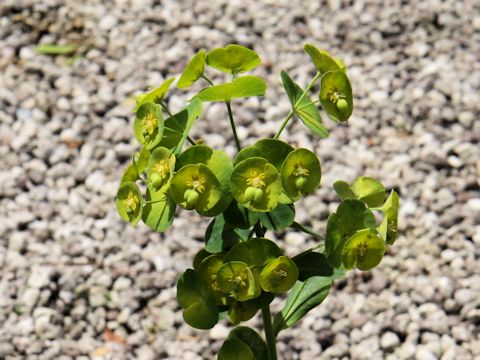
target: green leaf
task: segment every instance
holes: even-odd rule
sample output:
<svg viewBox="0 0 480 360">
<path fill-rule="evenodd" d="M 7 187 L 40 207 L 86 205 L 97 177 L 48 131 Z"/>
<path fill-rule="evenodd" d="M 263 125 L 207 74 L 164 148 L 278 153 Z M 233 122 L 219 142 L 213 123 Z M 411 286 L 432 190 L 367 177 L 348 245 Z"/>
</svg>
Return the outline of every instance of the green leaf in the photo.
<svg viewBox="0 0 480 360">
<path fill-rule="evenodd" d="M 147 93 L 137 96 L 136 101 L 136 105 L 134 111 L 136 113 L 141 105 L 147 102 L 152 102 L 157 104 L 161 102 L 165 96 L 169 89 L 175 78 L 173 77 L 166 80 L 157 88 Z"/>
<path fill-rule="evenodd" d="M 306 94 L 300 101 L 300 98 L 304 91 L 301 87 L 292 80 L 284 70 L 281 73 L 282 82 L 291 104 L 292 108 L 305 125 L 308 128 L 316 135 L 322 138 L 326 138 L 329 134 L 327 129 L 324 126 L 319 112 L 317 108 Z"/>
<path fill-rule="evenodd" d="M 321 73 L 325 73 L 329 71 L 333 71 L 338 70 L 345 71 L 345 66 L 341 60 L 333 58 L 328 52 L 318 49 L 314 45 L 310 44 L 306 44 L 304 47 L 305 52 L 309 55 L 315 66 Z"/>
<path fill-rule="evenodd" d="M 373 178 L 361 176 L 356 178 L 351 187 L 353 192 L 355 193 L 359 200 L 361 200 L 367 204 L 367 206 L 372 208 L 381 206 L 384 202 L 386 191 L 384 187 L 380 182 Z"/>
<path fill-rule="evenodd" d="M 258 312 L 258 308 L 247 306 L 248 301 L 236 301 L 230 306 L 229 311 L 229 317 L 232 324 L 236 325 L 241 322 L 250 320 Z"/>
<path fill-rule="evenodd" d="M 376 222 L 375 217 L 371 211 L 365 205 L 362 201 L 349 199 L 342 202 L 337 209 L 337 213 L 331 213 L 328 219 L 326 233 L 325 252 L 327 260 L 332 267 L 337 268 L 342 264 L 342 251 L 347 240 L 355 233 L 360 230 L 368 228 L 372 229 L 376 229 Z"/>
<path fill-rule="evenodd" d="M 181 89 L 186 88 L 190 86 L 194 83 L 203 75 L 206 57 L 206 53 L 203 49 L 196 54 L 194 56 L 187 65 L 180 78 L 176 86 Z"/>
<path fill-rule="evenodd" d="M 193 98 L 185 109 L 165 120 L 165 126 L 163 138 L 159 145 L 172 150 L 176 154 L 180 153 L 182 147 L 191 128 L 200 115 L 202 110 L 202 104 L 200 100 Z"/>
<path fill-rule="evenodd" d="M 266 262 L 284 255 L 282 251 L 273 241 L 263 238 L 253 238 L 245 242 L 241 242 L 232 247 L 225 256 L 225 261 L 241 261 L 253 267 L 263 267 Z"/>
<path fill-rule="evenodd" d="M 134 183 L 139 179 L 139 175 L 137 169 L 137 168 L 134 163 L 130 163 L 129 165 L 124 172 L 121 179 L 120 184 L 120 185 L 127 182 Z"/>
<path fill-rule="evenodd" d="M 283 141 L 276 139 L 265 138 L 260 140 L 256 142 L 254 146 L 258 151 L 258 156 L 264 158 L 273 165 L 280 171 L 285 159 L 294 149 L 292 146 Z"/>
<path fill-rule="evenodd" d="M 231 44 L 224 48 L 217 48 L 208 53 L 206 60 L 207 65 L 226 73 L 235 74 L 246 72 L 255 68 L 262 63 L 256 52 L 240 45 Z"/>
<path fill-rule="evenodd" d="M 351 84 L 346 74 L 342 71 L 329 71 L 322 76 L 319 98 L 323 109 L 332 120 L 336 122 L 344 122 L 349 119 L 353 111 L 353 98 Z"/>
<path fill-rule="evenodd" d="M 142 218 L 145 224 L 155 231 L 160 232 L 166 231 L 173 222 L 176 210 L 176 205 L 172 198 L 168 194 L 161 191 L 157 192 L 147 187 L 146 199 L 146 203 L 143 209 Z"/>
<path fill-rule="evenodd" d="M 203 281 L 200 275 L 197 271 L 188 268 L 179 278 L 177 286 L 177 299 L 180 306 L 183 310 L 183 316 L 185 321 L 191 326 L 198 329 L 211 329 L 218 321 L 219 315 L 214 295 L 210 292 L 208 287 Z"/>
<path fill-rule="evenodd" d="M 219 352 L 217 360 L 253 360 L 255 359 L 251 349 L 247 345 L 241 341 L 236 339 L 227 339 L 223 344 Z"/>
<path fill-rule="evenodd" d="M 343 249 L 342 257 L 344 266 L 348 269 L 355 267 L 363 271 L 369 270 L 379 264 L 385 253 L 385 245 L 383 240 L 377 235 L 376 231 L 369 229 L 365 229 L 359 231 L 349 238 Z"/>
<path fill-rule="evenodd" d="M 317 252 L 312 251 L 303 253 L 297 256 L 293 259 L 298 268 L 299 272 L 299 280 L 304 281 L 311 277 L 316 276 L 329 276 L 333 275 L 333 269 L 328 263 L 326 259 L 325 255 Z"/>
<path fill-rule="evenodd" d="M 332 283 L 332 278 L 330 277 L 313 276 L 304 281 L 298 281 L 289 293 L 285 304 L 281 312 L 275 316 L 273 325 L 275 334 L 277 334 L 282 330 L 294 325 L 306 314 L 321 303 L 327 296 Z"/>
<path fill-rule="evenodd" d="M 205 248 L 208 252 L 213 253 L 219 253 L 226 249 L 231 247 L 237 243 L 241 238 L 238 233 L 234 227 L 225 222 L 224 215 L 220 214 L 214 218 L 207 228 L 205 236 L 206 243 Z M 238 231 L 242 231 L 239 228 Z"/>
<path fill-rule="evenodd" d="M 135 164 L 137 168 L 138 174 L 140 174 L 144 172 L 148 164 L 150 153 L 146 146 L 142 146 L 142 147 L 138 153 L 137 151 L 133 157 L 133 161 Z"/>
<path fill-rule="evenodd" d="M 233 329 L 229 334 L 228 339 L 234 339 L 242 342 L 248 346 L 252 352 L 254 360 L 266 360 L 268 357 L 267 347 L 265 342 L 256 331 L 248 327 L 238 326 Z"/>
<path fill-rule="evenodd" d="M 259 213 L 259 218 L 262 224 L 266 229 L 275 231 L 279 231 L 283 230 L 288 227 L 294 222 L 295 214 L 295 209 L 292 205 L 280 204 L 270 212 L 263 213 Z"/>
<path fill-rule="evenodd" d="M 116 199 L 116 205 L 118 213 L 122 219 L 129 222 L 134 226 L 137 224 L 141 217 L 144 203 L 144 200 L 140 190 L 136 184 L 131 182 L 126 182 L 121 184 L 117 192 Z"/>
<path fill-rule="evenodd" d="M 351 187 L 347 182 L 339 180 L 334 183 L 333 186 L 336 192 L 337 193 L 341 200 L 351 199 L 355 199 L 357 198 Z"/>
<path fill-rule="evenodd" d="M 35 48 L 35 51 L 40 54 L 49 55 L 70 55 L 74 53 L 77 49 L 79 45 L 67 45 L 47 44 L 41 44 Z"/>
<path fill-rule="evenodd" d="M 379 229 L 379 231 L 388 245 L 393 245 L 397 237 L 398 230 L 398 222 L 399 200 L 399 196 L 393 189 L 390 194 L 382 208 L 385 217 Z"/>
<path fill-rule="evenodd" d="M 196 98 L 206 102 L 219 101 L 230 101 L 236 98 L 241 98 L 255 96 L 264 96 L 266 89 L 266 84 L 264 80 L 256 76 L 243 76 L 235 79 L 232 82 L 213 86 L 206 88 L 197 94 Z"/>
<path fill-rule="evenodd" d="M 321 239 L 323 239 L 323 236 L 311 228 L 307 226 L 300 224 L 296 222 L 293 222 L 290 227 L 293 229 L 300 231 L 315 237 Z"/>
<path fill-rule="evenodd" d="M 251 211 L 244 207 L 240 205 L 234 200 L 233 200 L 223 214 L 226 222 L 233 226 L 237 228 L 243 229 L 247 229 L 255 225 L 258 221 L 259 213 Z"/>
</svg>

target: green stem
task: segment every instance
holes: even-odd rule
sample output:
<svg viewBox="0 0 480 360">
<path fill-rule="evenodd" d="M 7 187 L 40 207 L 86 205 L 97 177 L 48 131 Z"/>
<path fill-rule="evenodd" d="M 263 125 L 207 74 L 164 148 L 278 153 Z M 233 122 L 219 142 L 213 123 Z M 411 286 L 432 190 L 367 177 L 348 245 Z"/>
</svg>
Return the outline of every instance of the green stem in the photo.
<svg viewBox="0 0 480 360">
<path fill-rule="evenodd" d="M 277 360 L 276 341 L 275 335 L 273 329 L 272 322 L 269 305 L 262 308 L 262 316 L 265 334 L 267 344 L 268 356 L 268 360 Z"/>
<path fill-rule="evenodd" d="M 196 142 L 187 135 L 186 138 L 188 142 L 192 145 L 196 145 Z"/>
<path fill-rule="evenodd" d="M 307 86 L 295 103 L 292 110 L 291 110 L 282 124 L 280 128 L 277 132 L 274 137 L 274 139 L 278 139 L 280 135 L 292 117 L 296 112 L 298 109 L 297 110 L 297 105 L 301 102 L 311 88 L 320 77 L 322 73 L 318 72 L 317 72 L 314 77 Z"/>
<path fill-rule="evenodd" d="M 206 75 L 202 74 L 201 77 L 202 78 L 209 83 L 209 85 L 213 86 L 214 84 Z"/>
<path fill-rule="evenodd" d="M 169 109 L 168 105 L 163 101 L 165 100 L 161 100 L 160 103 L 160 104 L 165 111 L 167 112 L 170 117 L 172 117 L 173 116 Z"/>
<path fill-rule="evenodd" d="M 230 123 L 232 130 L 233 134 L 237 149 L 239 152 L 241 149 L 241 145 L 237 134 L 234 120 L 231 108 L 230 101 L 226 101 L 228 102 L 225 102 L 227 107 Z"/>
</svg>

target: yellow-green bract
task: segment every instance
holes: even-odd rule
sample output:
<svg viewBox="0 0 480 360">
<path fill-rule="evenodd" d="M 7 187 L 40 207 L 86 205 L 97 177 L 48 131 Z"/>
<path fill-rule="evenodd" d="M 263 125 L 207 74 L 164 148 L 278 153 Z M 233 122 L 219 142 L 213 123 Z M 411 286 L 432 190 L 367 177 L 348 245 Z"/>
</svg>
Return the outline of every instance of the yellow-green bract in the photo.
<svg viewBox="0 0 480 360">
<path fill-rule="evenodd" d="M 237 202 L 251 210 L 261 212 L 265 212 L 273 210 L 278 205 L 278 199 L 282 192 L 282 188 L 278 170 L 264 158 L 255 157 L 244 160 L 237 164 L 232 172 L 230 186 L 233 196 Z"/>
<path fill-rule="evenodd" d="M 226 73 L 235 74 L 246 72 L 253 69 L 261 64 L 261 60 L 255 52 L 243 46 L 235 44 L 231 44 L 224 48 L 217 48 L 208 53 L 206 60 L 207 65 Z"/>
</svg>

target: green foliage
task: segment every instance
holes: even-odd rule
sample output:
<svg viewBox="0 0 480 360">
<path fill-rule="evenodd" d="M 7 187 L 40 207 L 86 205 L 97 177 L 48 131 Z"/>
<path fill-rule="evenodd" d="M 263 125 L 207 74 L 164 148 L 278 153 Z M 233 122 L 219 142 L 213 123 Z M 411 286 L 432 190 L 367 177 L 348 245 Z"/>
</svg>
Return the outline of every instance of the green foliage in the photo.
<svg viewBox="0 0 480 360">
<path fill-rule="evenodd" d="M 212 67 L 223 72 L 231 74 L 236 74 L 249 71 L 261 64 L 261 60 L 255 52 L 242 46 L 234 44 L 231 44 L 224 48 L 217 48 L 208 53 L 206 60 L 207 64 Z"/>
<path fill-rule="evenodd" d="M 219 315 L 214 295 L 210 290 L 210 287 L 204 283 L 199 273 L 194 270 L 189 269 L 180 276 L 177 286 L 177 299 L 180 306 L 183 310 L 183 316 L 185 321 L 191 326 L 200 329 L 211 329 L 218 321 L 218 317 Z"/>
<path fill-rule="evenodd" d="M 205 102 L 226 101 L 230 101 L 236 98 L 242 98 L 256 96 L 263 96 L 266 91 L 266 84 L 264 80 L 255 76 L 242 76 L 235 79 L 228 83 L 207 87 L 196 95 L 200 100 Z"/>
<path fill-rule="evenodd" d="M 137 112 L 141 105 L 148 102 L 152 102 L 158 104 L 163 100 L 171 85 L 176 78 L 169 78 L 157 88 L 147 93 L 137 96 L 136 102 L 136 106 L 133 112 Z"/>
<path fill-rule="evenodd" d="M 351 84 L 347 76 L 343 71 L 338 70 L 336 71 L 329 71 L 321 78 L 321 90 L 319 96 L 320 102 L 323 108 L 331 119 L 337 122 L 344 122 L 348 120 L 352 113 L 353 109 L 353 101 Z"/>
<path fill-rule="evenodd" d="M 187 65 L 178 82 L 177 87 L 181 89 L 189 87 L 199 79 L 203 75 L 205 66 L 206 54 L 204 50 L 201 50 L 193 57 Z"/>
<path fill-rule="evenodd" d="M 290 78 L 286 72 L 282 71 L 281 75 L 283 86 L 286 92 L 294 112 L 302 121 L 307 128 L 313 133 L 321 138 L 327 138 L 329 135 L 328 130 L 324 127 L 320 113 L 315 105 L 307 95 L 304 95 L 304 90 Z"/>
<path fill-rule="evenodd" d="M 69 45 L 47 44 L 41 44 L 35 48 L 35 51 L 40 54 L 49 55 L 69 55 L 74 54 L 78 47 L 78 45 Z"/>
<path fill-rule="evenodd" d="M 133 130 L 141 149 L 134 153 L 121 178 L 115 201 L 119 217 L 135 226 L 141 220 L 155 232 L 165 232 L 174 222 L 177 206 L 212 218 L 206 230 L 204 247 L 197 252 L 192 263 L 193 269 L 186 269 L 177 282 L 177 298 L 185 320 L 190 326 L 200 329 L 210 329 L 221 319 L 228 319 L 233 326 L 252 319 L 261 309 L 266 337 L 266 342 L 252 329 L 240 326 L 233 329 L 217 355 L 219 360 L 276 360 L 275 337 L 282 330 L 294 325 L 326 298 L 334 280 L 345 276 L 349 269 L 370 270 L 379 264 L 387 249 L 397 239 L 399 202 L 399 195 L 393 189 L 386 200 L 386 188 L 372 177 L 360 176 L 350 184 L 342 180 L 336 181 L 333 186 L 341 201 L 336 211 L 329 215 L 324 236 L 310 227 L 297 223 L 295 203 L 316 191 L 320 184 L 322 173 L 321 164 L 315 153 L 278 139 L 290 120 L 298 117 L 314 135 L 324 139 L 329 135 L 318 110 L 322 110 L 335 122 L 346 122 L 354 111 L 352 90 L 343 62 L 308 43 L 304 48 L 318 71 L 304 90 L 282 70 L 281 78 L 291 109 L 274 137 L 260 139 L 243 148 L 237 134 L 231 103 L 233 99 L 265 95 L 266 83 L 260 77 L 242 74 L 257 67 L 262 62 L 255 52 L 239 45 L 230 45 L 207 52 L 201 50 L 189 61 L 173 91 L 190 87 L 195 82 L 205 80 L 209 85 L 192 97 L 180 111 L 172 113 L 168 107 L 166 99 L 175 77 L 171 77 L 157 88 L 137 97 Z M 193 141 L 190 131 L 202 114 L 203 103 L 221 101 L 226 103 L 232 132 L 238 152 L 232 160 L 229 152 L 211 148 L 201 139 Z M 290 259 L 275 242 L 264 237 L 267 232 L 285 232 L 291 229 L 305 233 L 315 245 Z M 269 308 L 271 302 L 280 294 L 287 293 L 285 304 L 272 323 Z M 208 77 L 209 67 L 227 73 L 228 81 L 215 85 Z M 318 101 L 312 102 L 309 92 L 319 83 Z M 52 48 L 59 53 L 63 50 Z"/>
<path fill-rule="evenodd" d="M 304 281 L 298 281 L 289 293 L 285 305 L 280 313 L 275 316 L 273 325 L 276 335 L 282 330 L 294 325 L 307 313 L 312 309 L 319 305 L 325 299 L 329 292 L 332 282 L 332 277 L 313 276 Z"/>
<path fill-rule="evenodd" d="M 151 149 L 158 145 L 162 139 L 164 128 L 162 112 L 161 107 L 151 102 L 144 102 L 138 107 L 134 123 L 134 130 L 135 136 L 139 143 L 146 146 L 147 149 Z"/>
</svg>

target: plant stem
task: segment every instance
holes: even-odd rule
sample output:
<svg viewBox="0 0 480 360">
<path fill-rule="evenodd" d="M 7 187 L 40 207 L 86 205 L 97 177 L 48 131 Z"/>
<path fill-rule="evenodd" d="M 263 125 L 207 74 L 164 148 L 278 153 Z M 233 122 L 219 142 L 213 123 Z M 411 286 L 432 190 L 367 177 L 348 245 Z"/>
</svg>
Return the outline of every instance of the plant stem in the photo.
<svg viewBox="0 0 480 360">
<path fill-rule="evenodd" d="M 188 142 L 192 145 L 196 145 L 196 142 L 187 135 L 186 138 Z"/>
<path fill-rule="evenodd" d="M 209 84 L 209 85 L 213 86 L 214 84 L 206 75 L 202 74 L 201 77 L 202 78 L 208 82 Z"/>
<path fill-rule="evenodd" d="M 241 145 L 237 134 L 232 112 L 231 108 L 230 101 L 225 101 L 226 104 L 228 112 L 230 123 L 235 141 L 238 152 L 239 151 L 241 150 Z M 209 85 L 213 86 L 214 84 L 206 75 L 202 74 L 201 77 L 202 78 L 209 83 Z"/>
<path fill-rule="evenodd" d="M 237 149 L 239 152 L 241 149 L 241 145 L 237 134 L 235 125 L 231 108 L 230 101 L 226 101 L 228 102 L 225 102 L 227 107 L 230 123 L 232 130 L 233 134 Z"/>
<path fill-rule="evenodd" d="M 262 316 L 265 334 L 267 346 L 268 354 L 268 360 L 277 360 L 276 341 L 275 335 L 273 331 L 272 323 L 269 305 L 262 308 Z"/>
<path fill-rule="evenodd" d="M 168 114 L 171 118 L 173 116 L 169 109 L 168 105 L 163 101 L 165 100 L 161 100 L 160 103 L 160 104 L 163 108 Z"/>
<path fill-rule="evenodd" d="M 282 124 L 280 128 L 277 132 L 274 137 L 274 139 L 278 139 L 280 135 L 292 117 L 296 112 L 298 109 L 297 110 L 297 105 L 301 102 L 308 92 L 322 74 L 318 70 L 314 77 L 307 86 L 295 103 L 292 110 L 291 110 Z"/>
</svg>

